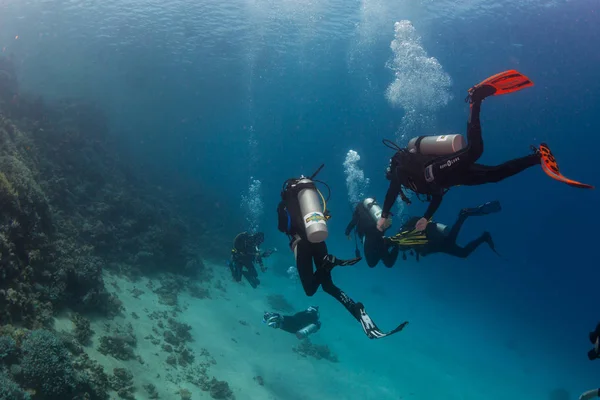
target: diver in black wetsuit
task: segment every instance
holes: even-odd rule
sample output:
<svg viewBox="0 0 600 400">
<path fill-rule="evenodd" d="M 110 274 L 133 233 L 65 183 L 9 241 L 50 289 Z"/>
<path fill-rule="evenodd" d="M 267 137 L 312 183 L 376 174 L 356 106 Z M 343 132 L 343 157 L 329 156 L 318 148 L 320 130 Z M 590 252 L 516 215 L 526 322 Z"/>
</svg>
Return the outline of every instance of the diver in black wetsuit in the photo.
<svg viewBox="0 0 600 400">
<path fill-rule="evenodd" d="M 424 229 L 440 205 L 444 194 L 449 188 L 460 185 L 471 186 L 498 182 L 515 175 L 533 166 L 541 164 L 545 173 L 554 179 L 576 187 L 589 189 L 594 187 L 568 179 L 560 173 L 556 161 L 547 145 L 542 143 L 538 149 L 532 146 L 533 154 L 512 160 L 497 166 L 488 166 L 475 163 L 483 154 L 483 143 L 479 116 L 481 105 L 484 99 L 490 96 L 506 94 L 534 85 L 529 79 L 513 69 L 493 76 L 470 89 L 466 100 L 470 102 L 470 114 L 467 127 L 467 135 L 468 143 L 466 148 L 444 156 L 426 155 L 419 146 L 424 137 L 417 138 L 413 150 L 404 149 L 394 146 L 397 151 L 390 161 L 386 176 L 391 182 L 385 198 L 382 215 L 377 225 L 380 232 L 390 225 L 391 208 L 399 194 L 407 204 L 411 203 L 402 190 L 403 187 L 416 193 L 426 195 L 431 202 L 424 215 L 416 224 L 416 229 L 420 231 Z"/>
<path fill-rule="evenodd" d="M 295 334 L 298 339 L 305 339 L 310 335 L 317 332 L 321 328 L 321 323 L 319 319 L 319 315 L 318 306 L 310 306 L 309 308 L 290 316 L 283 315 L 273 312 L 265 312 L 263 318 L 263 323 L 267 324 L 270 327 L 283 330 L 290 333 Z"/>
<path fill-rule="evenodd" d="M 471 216 L 480 216 L 501 211 L 500 203 L 495 201 L 484 204 L 474 208 L 466 208 L 461 210 L 456 221 L 452 227 L 448 227 L 442 224 L 434 222 L 430 222 L 424 230 L 424 234 L 425 238 L 422 245 L 417 241 L 411 244 L 411 236 L 404 233 L 412 231 L 419 217 L 413 217 L 406 222 L 401 229 L 401 233 L 391 238 L 386 238 L 386 242 L 390 242 L 397 245 L 401 251 L 414 250 L 418 261 L 419 256 L 425 256 L 435 253 L 443 253 L 462 258 L 466 258 L 483 243 L 487 243 L 492 250 L 496 252 L 490 232 L 484 232 L 477 238 L 473 240 L 463 247 L 459 246 L 456 242 L 459 232 L 467 218 Z"/>
<path fill-rule="evenodd" d="M 311 235 L 313 242 L 309 240 L 308 232 L 314 233 L 314 225 L 318 225 L 318 229 L 326 229 L 326 221 L 329 217 L 328 211 L 313 198 L 318 198 L 316 186 L 313 180 L 323 165 L 309 178 L 304 177 L 288 179 L 284 183 L 281 194 L 281 201 L 277 207 L 278 219 L 278 229 L 287 235 L 290 240 L 290 248 L 295 256 L 297 270 L 304 290 L 307 296 L 313 296 L 320 287 L 344 306 L 353 317 L 359 321 L 366 335 L 372 339 L 381 338 L 399 332 L 406 326 L 407 321 L 388 333 L 381 332 L 366 312 L 362 303 L 356 303 L 333 283 L 331 275 L 332 269 L 337 266 L 348 266 L 353 265 L 360 261 L 360 257 L 348 260 L 339 259 L 328 253 L 327 245 L 323 240 Z"/>
<path fill-rule="evenodd" d="M 376 225 L 378 217 L 381 215 L 381 208 L 373 198 L 367 198 L 356 205 L 351 220 L 345 230 L 345 234 L 349 239 L 352 230 L 355 230 L 355 237 L 357 236 L 363 244 L 365 257 L 369 267 L 374 268 L 381 260 L 386 267 L 390 268 L 395 264 L 400 249 L 396 246 L 390 246 L 385 243 L 383 239 L 383 233 L 378 230 Z M 360 254 L 357 244 L 356 251 L 357 258 Z"/>
<path fill-rule="evenodd" d="M 266 271 L 263 261 L 263 258 L 269 257 L 277 249 L 270 249 L 261 253 L 260 246 L 264 240 L 264 234 L 260 232 L 252 234 L 246 232 L 242 232 L 236 236 L 231 253 L 231 259 L 229 263 L 230 268 L 234 281 L 240 282 L 242 275 L 246 278 L 252 287 L 255 288 L 261 283 L 258 277 L 258 273 L 253 263 L 258 264 L 262 272 Z"/>
</svg>

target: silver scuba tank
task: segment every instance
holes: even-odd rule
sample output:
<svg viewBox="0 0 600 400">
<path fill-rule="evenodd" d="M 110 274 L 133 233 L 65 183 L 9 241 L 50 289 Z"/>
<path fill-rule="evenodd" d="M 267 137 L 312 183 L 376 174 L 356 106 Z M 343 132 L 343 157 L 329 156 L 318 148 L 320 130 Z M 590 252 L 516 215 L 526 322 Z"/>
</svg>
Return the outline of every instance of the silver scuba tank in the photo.
<svg viewBox="0 0 600 400">
<path fill-rule="evenodd" d="M 319 243 L 325 241 L 328 236 L 328 231 L 326 219 L 323 213 L 323 207 L 321 204 L 320 197 L 316 189 L 313 184 L 313 187 L 305 188 L 299 191 L 298 198 L 300 209 L 303 219 L 306 236 L 311 243 Z M 314 182 L 307 178 L 302 178 L 296 184 L 311 184 Z"/>
<path fill-rule="evenodd" d="M 317 325 L 313 323 L 303 328 L 296 332 L 296 336 L 300 339 L 304 339 L 310 335 L 310 334 L 315 333 L 319 329 Z"/>
<path fill-rule="evenodd" d="M 363 205 L 368 214 L 372 220 L 376 223 L 377 223 L 380 218 L 382 213 L 382 209 L 376 201 L 375 199 L 371 198 L 365 198 L 367 199 L 363 200 Z"/>
<path fill-rule="evenodd" d="M 436 228 L 440 234 L 447 235 L 449 232 L 448 226 L 440 223 L 435 223 L 436 227 Z"/>
<path fill-rule="evenodd" d="M 463 136 L 459 134 L 449 134 L 451 135 L 428 136 L 423 136 L 412 138 L 409 142 L 407 148 L 412 153 L 419 153 L 425 155 L 442 156 L 451 154 L 461 150 L 466 146 L 465 141 Z"/>
</svg>

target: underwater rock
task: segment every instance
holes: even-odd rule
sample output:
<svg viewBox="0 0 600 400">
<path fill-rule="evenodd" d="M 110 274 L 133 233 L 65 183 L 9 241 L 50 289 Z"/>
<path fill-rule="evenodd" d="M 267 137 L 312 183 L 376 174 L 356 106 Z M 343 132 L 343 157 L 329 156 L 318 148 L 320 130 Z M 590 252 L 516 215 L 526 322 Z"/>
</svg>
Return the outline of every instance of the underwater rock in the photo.
<svg viewBox="0 0 600 400">
<path fill-rule="evenodd" d="M 320 345 L 314 344 L 308 339 L 304 339 L 296 346 L 292 350 L 298 354 L 304 357 L 312 357 L 318 360 L 324 359 L 332 362 L 337 363 L 339 360 L 337 356 L 331 350 L 327 345 Z"/>
<path fill-rule="evenodd" d="M 170 365 L 176 367 L 177 365 L 177 359 L 175 355 L 169 355 L 167 358 L 166 362 Z"/>
<path fill-rule="evenodd" d="M 159 399 L 159 396 L 157 391 L 155 385 L 154 385 L 150 383 L 142 386 L 147 391 L 148 395 L 148 398 L 153 400 L 155 399 Z"/>
<path fill-rule="evenodd" d="M 154 289 L 154 293 L 158 295 L 160 303 L 169 306 L 178 306 L 178 295 L 181 290 L 185 287 L 185 283 L 182 277 L 178 277 L 174 275 L 170 274 L 166 274 L 161 277 L 160 282 L 161 287 Z"/>
<path fill-rule="evenodd" d="M 179 393 L 181 398 L 181 400 L 191 400 L 192 398 L 192 394 L 188 389 L 182 388 L 184 389 L 180 389 Z"/>
<path fill-rule="evenodd" d="M 192 337 L 190 332 L 192 328 L 190 324 L 181 323 L 177 321 L 172 318 L 168 318 L 168 323 L 171 330 L 175 335 L 179 343 L 184 343 L 190 341 L 192 341 Z"/>
<path fill-rule="evenodd" d="M 194 353 L 189 349 L 188 348 L 184 348 L 180 351 L 179 352 L 179 356 L 178 361 L 180 366 L 185 367 L 193 363 L 195 359 Z"/>
<path fill-rule="evenodd" d="M 202 299 L 209 299 L 211 298 L 209 290 L 196 284 L 192 284 L 188 285 L 188 290 L 191 296 L 195 298 Z"/>
<path fill-rule="evenodd" d="M 134 391 L 135 393 L 135 388 L 133 385 L 133 374 L 127 370 L 123 368 L 113 368 L 113 375 L 109 379 L 110 385 L 113 390 L 116 391 L 119 397 L 125 399 L 131 400 L 135 400 Z"/>
<path fill-rule="evenodd" d="M 91 328 L 90 320 L 86 318 L 77 313 L 73 313 L 71 320 L 75 327 L 74 334 L 77 340 L 84 346 L 89 344 L 90 339 L 94 332 Z"/>
<path fill-rule="evenodd" d="M 120 360 L 128 360 L 137 358 L 133 349 L 136 345 L 136 338 L 130 335 L 120 335 L 118 336 L 104 336 L 100 338 L 100 345 L 98 348 L 99 352 L 105 355 L 109 355 Z"/>
<path fill-rule="evenodd" d="M 210 383 L 210 389 L 209 391 L 212 398 L 220 400 L 234 400 L 235 397 L 228 384 L 226 381 L 219 381 L 213 377 Z"/>
<path fill-rule="evenodd" d="M 262 376 L 258 375 L 259 376 L 255 376 L 254 379 L 260 386 L 264 386 L 264 378 Z"/>
<path fill-rule="evenodd" d="M 272 294 L 267 296 L 267 300 L 269 305 L 272 310 L 281 312 L 286 313 L 290 313 L 294 311 L 294 308 L 284 296 L 279 294 Z"/>
</svg>

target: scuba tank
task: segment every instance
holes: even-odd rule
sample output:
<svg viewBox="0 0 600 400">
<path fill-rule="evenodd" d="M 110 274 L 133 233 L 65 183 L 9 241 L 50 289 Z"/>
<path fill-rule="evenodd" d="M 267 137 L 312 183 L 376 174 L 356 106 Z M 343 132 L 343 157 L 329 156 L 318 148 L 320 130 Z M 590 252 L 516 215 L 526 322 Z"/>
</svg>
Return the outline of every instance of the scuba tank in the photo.
<svg viewBox="0 0 600 400">
<path fill-rule="evenodd" d="M 369 216 L 375 223 L 376 224 L 381 217 L 382 211 L 382 209 L 375 199 L 371 198 L 365 198 L 367 199 L 363 200 L 362 204 L 364 208 L 367 212 Z"/>
<path fill-rule="evenodd" d="M 287 210 L 289 217 L 288 226 L 293 221 L 298 221 L 302 218 L 303 228 L 309 242 L 314 243 L 320 243 L 326 240 L 328 236 L 327 220 L 325 208 L 325 199 L 323 198 L 323 206 L 321 203 L 322 196 L 315 185 L 314 178 L 323 167 L 325 165 L 321 165 L 314 174 L 309 177 L 300 176 L 298 179 L 289 179 L 284 183 L 284 187 L 282 191 L 282 199 L 285 201 L 297 202 L 297 207 L 290 207 L 288 203 Z M 294 215 L 299 211 L 300 215 Z"/>
<path fill-rule="evenodd" d="M 440 234 L 446 235 L 449 233 L 448 230 L 448 226 L 440 223 L 435 223 L 436 228 Z"/>
<path fill-rule="evenodd" d="M 296 332 L 296 335 L 298 339 L 303 339 L 307 338 L 310 334 L 315 333 L 319 328 L 316 324 L 312 323 Z"/>
<path fill-rule="evenodd" d="M 465 148 L 465 141 L 463 136 L 459 134 L 453 134 L 449 135 L 429 136 L 421 136 L 413 138 L 410 140 L 407 146 L 408 150 L 412 153 L 417 153 L 425 155 L 442 156 L 452 154 Z"/>
<path fill-rule="evenodd" d="M 320 200 L 320 196 L 313 181 L 307 178 L 302 178 L 296 183 L 304 187 L 298 192 L 297 196 L 303 220 L 306 235 L 310 243 L 319 243 L 325 241 L 328 236 L 328 230 L 326 220 Z"/>
</svg>

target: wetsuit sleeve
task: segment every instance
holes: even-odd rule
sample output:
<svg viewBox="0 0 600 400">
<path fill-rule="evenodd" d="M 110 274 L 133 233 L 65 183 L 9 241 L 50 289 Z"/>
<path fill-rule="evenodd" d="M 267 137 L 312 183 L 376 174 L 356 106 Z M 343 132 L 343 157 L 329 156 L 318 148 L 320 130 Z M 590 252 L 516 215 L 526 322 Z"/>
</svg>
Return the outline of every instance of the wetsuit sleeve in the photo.
<svg viewBox="0 0 600 400">
<path fill-rule="evenodd" d="M 423 217 L 428 220 L 432 218 L 432 217 L 439 207 L 442 201 L 442 196 L 440 195 L 434 195 Z"/>
<path fill-rule="evenodd" d="M 396 199 L 400 193 L 401 189 L 401 184 L 395 179 L 390 180 L 390 185 L 386 194 L 383 206 L 382 213 L 382 218 L 388 218 L 391 214 L 391 209 Z"/>
<path fill-rule="evenodd" d="M 356 209 L 355 210 L 353 214 L 352 219 L 346 228 L 345 233 L 346 236 L 349 236 L 353 229 L 354 229 L 358 222 L 358 213 Z"/>
</svg>

